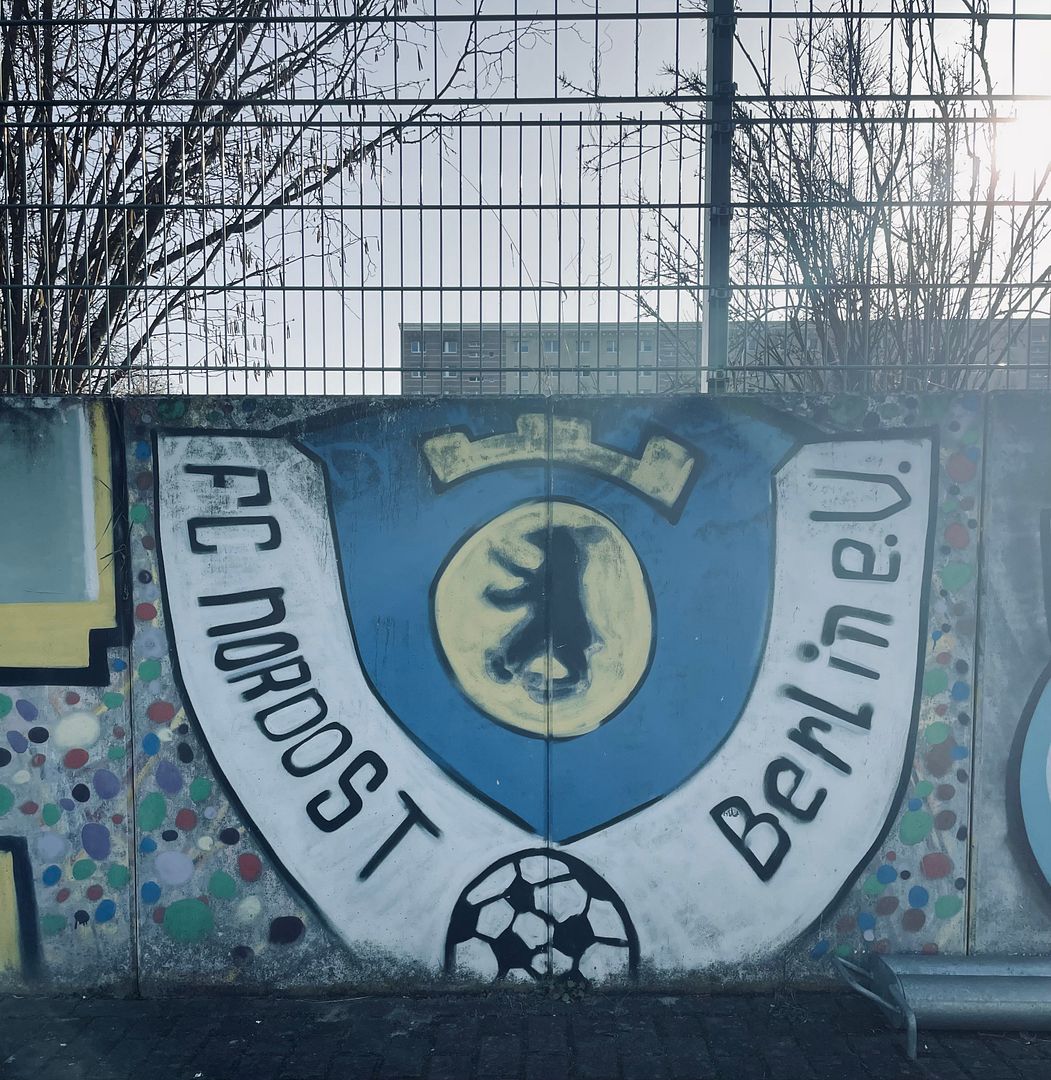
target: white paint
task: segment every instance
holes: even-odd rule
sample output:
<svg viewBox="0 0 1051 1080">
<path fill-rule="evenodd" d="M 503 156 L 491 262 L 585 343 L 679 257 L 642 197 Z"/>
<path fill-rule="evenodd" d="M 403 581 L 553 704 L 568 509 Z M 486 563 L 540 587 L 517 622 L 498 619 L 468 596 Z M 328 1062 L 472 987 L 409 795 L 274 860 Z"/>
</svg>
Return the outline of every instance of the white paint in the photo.
<svg viewBox="0 0 1051 1080">
<path fill-rule="evenodd" d="M 64 715 L 57 724 L 52 737 L 56 745 L 64 749 L 77 748 L 88 748 L 96 743 L 100 735 L 100 725 L 97 715 L 83 710 L 79 710 Z"/>
</svg>

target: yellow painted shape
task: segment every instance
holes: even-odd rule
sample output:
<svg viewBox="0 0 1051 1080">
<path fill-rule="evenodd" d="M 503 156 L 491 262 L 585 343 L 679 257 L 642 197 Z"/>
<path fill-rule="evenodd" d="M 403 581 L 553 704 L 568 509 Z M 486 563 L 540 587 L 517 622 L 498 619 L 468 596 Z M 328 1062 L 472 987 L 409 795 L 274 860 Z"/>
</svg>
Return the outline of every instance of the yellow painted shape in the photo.
<svg viewBox="0 0 1051 1080">
<path fill-rule="evenodd" d="M 113 549 L 113 493 L 111 488 L 110 441 L 105 409 L 100 403 L 87 405 L 91 449 L 94 492 L 95 551 L 98 581 L 98 597 L 92 600 L 68 602 L 22 603 L 0 605 L 0 667 L 53 668 L 86 666 L 90 660 L 89 632 L 94 629 L 113 628 L 116 624 L 115 583 Z"/>
<path fill-rule="evenodd" d="M 549 459 L 554 464 L 586 469 L 621 481 L 668 507 L 674 506 L 685 488 L 695 465 L 693 454 L 684 446 L 665 436 L 651 436 L 639 458 L 593 442 L 590 420 L 577 418 L 549 417 L 528 412 L 517 417 L 516 431 L 472 440 L 464 432 L 449 432 L 433 436 L 423 443 L 423 453 L 439 483 L 450 484 L 481 470 L 515 464 L 542 464 Z"/>
<path fill-rule="evenodd" d="M 19 927 L 14 875 L 14 862 L 11 852 L 0 851 L 0 973 L 10 971 L 21 972 L 21 959 L 19 939 Z"/>
<path fill-rule="evenodd" d="M 523 504 L 498 516 L 473 533 L 452 556 L 435 585 L 434 620 L 441 649 L 462 690 L 487 716 L 511 728 L 540 737 L 569 738 L 594 730 L 624 704 L 646 672 L 653 642 L 653 620 L 648 587 L 636 553 L 615 523 L 595 510 L 570 502 L 553 500 Z M 558 698 L 546 692 L 565 672 L 552 654 L 536 656 L 529 669 L 504 682 L 493 676 L 491 654 L 530 618 L 544 618 L 543 612 L 529 610 L 525 604 L 505 610 L 491 601 L 487 593 L 514 590 L 530 572 L 542 571 L 543 552 L 529 537 L 555 527 L 579 530 L 586 555 L 580 586 L 583 609 L 594 639 L 588 651 L 588 672 L 575 691 Z"/>
</svg>

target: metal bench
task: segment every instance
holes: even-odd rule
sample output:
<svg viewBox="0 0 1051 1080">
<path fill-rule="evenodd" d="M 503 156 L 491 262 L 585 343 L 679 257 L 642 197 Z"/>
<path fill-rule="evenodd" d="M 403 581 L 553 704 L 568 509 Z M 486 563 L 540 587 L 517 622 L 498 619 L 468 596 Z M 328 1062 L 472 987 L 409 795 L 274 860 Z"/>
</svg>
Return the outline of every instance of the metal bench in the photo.
<svg viewBox="0 0 1051 1080">
<path fill-rule="evenodd" d="M 879 1005 L 894 1027 L 905 1030 L 909 1059 L 917 1059 L 917 1028 L 988 1030 L 1051 1030 L 1051 958 L 1000 957 L 888 956 L 869 954 L 861 964 L 836 957 L 835 962 L 840 975 L 852 989 Z"/>
</svg>

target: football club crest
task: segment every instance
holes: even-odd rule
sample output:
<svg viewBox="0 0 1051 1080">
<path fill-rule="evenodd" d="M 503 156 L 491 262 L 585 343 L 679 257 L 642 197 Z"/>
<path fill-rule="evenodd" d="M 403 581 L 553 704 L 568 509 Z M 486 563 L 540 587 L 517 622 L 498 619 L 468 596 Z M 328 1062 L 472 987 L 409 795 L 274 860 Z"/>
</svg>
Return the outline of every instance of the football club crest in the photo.
<svg viewBox="0 0 1051 1080">
<path fill-rule="evenodd" d="M 288 873 L 347 942 L 417 962 L 495 976 L 572 972 L 594 978 L 630 973 L 642 961 L 670 971 L 768 952 L 796 935 L 835 899 L 879 840 L 896 805 L 913 731 L 928 561 L 933 442 L 924 434 L 831 438 L 751 403 L 697 397 L 657 401 L 512 399 L 399 403 L 340 410 L 284 433 L 160 433 L 156 438 L 159 526 L 169 625 L 186 699 L 231 790 Z"/>
</svg>

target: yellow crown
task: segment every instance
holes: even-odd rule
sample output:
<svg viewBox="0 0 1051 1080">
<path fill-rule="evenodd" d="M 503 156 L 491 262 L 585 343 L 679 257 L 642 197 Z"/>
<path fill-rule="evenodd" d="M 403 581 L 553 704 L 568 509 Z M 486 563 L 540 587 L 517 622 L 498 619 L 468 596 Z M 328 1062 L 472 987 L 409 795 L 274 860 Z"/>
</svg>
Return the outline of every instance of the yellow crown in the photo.
<svg viewBox="0 0 1051 1080">
<path fill-rule="evenodd" d="M 615 478 L 669 508 L 673 507 L 683 492 L 695 464 L 694 456 L 686 447 L 665 436 L 651 436 L 638 458 L 592 442 L 590 421 L 576 418 L 550 417 L 544 414 L 528 413 L 517 418 L 515 431 L 472 440 L 464 432 L 449 432 L 430 437 L 422 445 L 422 450 L 439 484 L 448 485 L 482 470 L 513 464 L 541 464 L 550 459 L 552 463 L 582 468 Z"/>
</svg>

